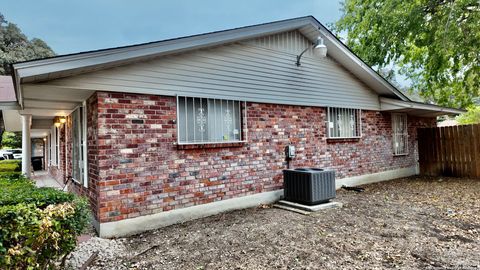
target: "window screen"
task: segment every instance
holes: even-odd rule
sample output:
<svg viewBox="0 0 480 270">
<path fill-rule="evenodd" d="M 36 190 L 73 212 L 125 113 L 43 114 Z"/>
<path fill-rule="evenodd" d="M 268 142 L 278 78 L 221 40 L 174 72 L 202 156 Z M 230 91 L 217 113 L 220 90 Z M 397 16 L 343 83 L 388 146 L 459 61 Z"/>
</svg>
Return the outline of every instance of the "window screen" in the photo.
<svg viewBox="0 0 480 270">
<path fill-rule="evenodd" d="M 210 98 L 182 97 L 177 97 L 178 111 L 178 140 L 179 144 L 233 142 L 244 141 L 244 135 L 242 131 L 243 124 L 245 123 L 245 116 L 244 112 L 245 102 L 233 100 L 214 99 Z"/>
<path fill-rule="evenodd" d="M 392 121 L 393 141 L 393 145 L 394 155 L 403 155 L 408 154 L 408 137 L 407 114 L 392 114 Z"/>
<path fill-rule="evenodd" d="M 329 107 L 327 110 L 328 118 L 327 126 L 328 138 L 357 138 L 361 137 L 361 112 L 359 109 L 343 108 L 333 108 Z"/>
<path fill-rule="evenodd" d="M 85 140 L 86 140 L 85 119 L 84 107 L 80 107 L 72 113 L 72 178 L 76 181 L 80 183 L 84 183 L 85 176 L 86 172 L 85 163 L 85 153 L 86 149 Z"/>
</svg>

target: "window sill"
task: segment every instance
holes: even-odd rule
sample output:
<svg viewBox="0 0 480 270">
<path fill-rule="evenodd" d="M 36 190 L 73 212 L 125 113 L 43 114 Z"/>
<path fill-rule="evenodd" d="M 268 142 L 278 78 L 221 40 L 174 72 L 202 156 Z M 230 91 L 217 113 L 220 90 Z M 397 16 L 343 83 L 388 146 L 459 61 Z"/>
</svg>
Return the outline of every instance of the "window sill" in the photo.
<svg viewBox="0 0 480 270">
<path fill-rule="evenodd" d="M 248 141 L 230 141 L 228 142 L 224 142 L 204 143 L 199 142 L 197 143 L 177 143 L 177 149 L 181 150 L 198 149 L 222 148 L 235 147 L 240 147 L 244 146 L 247 142 Z"/>
<path fill-rule="evenodd" d="M 333 138 L 328 138 L 327 136 L 327 143 L 337 143 L 356 142 L 360 141 L 361 137 L 351 137 Z"/>
<path fill-rule="evenodd" d="M 72 182 L 79 185 L 82 185 L 82 183 L 72 177 L 71 178 Z"/>
<path fill-rule="evenodd" d="M 403 153 L 405 154 L 393 154 L 394 157 L 397 157 L 408 156 L 408 153 Z"/>
</svg>

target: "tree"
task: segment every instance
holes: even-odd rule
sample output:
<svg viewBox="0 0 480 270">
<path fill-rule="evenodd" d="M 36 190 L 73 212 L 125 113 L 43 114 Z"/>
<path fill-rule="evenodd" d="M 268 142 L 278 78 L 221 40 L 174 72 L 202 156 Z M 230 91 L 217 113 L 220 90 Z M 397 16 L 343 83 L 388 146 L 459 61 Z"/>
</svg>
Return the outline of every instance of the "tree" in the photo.
<svg viewBox="0 0 480 270">
<path fill-rule="evenodd" d="M 0 75 L 7 75 L 11 73 L 10 66 L 11 63 L 47 57 L 54 56 L 55 54 L 49 46 L 45 42 L 40 39 L 36 38 L 29 40 L 16 25 L 5 20 L 5 18 L 0 12 Z M 2 121 L 0 125 L 0 136 L 1 138 L 4 130 L 3 124 L 2 112 L 0 110 L 0 121 Z"/>
<path fill-rule="evenodd" d="M 480 105 L 474 106 L 473 105 L 468 108 L 467 112 L 463 113 L 457 117 L 456 118 L 456 119 L 459 124 L 479 124 L 480 122 Z"/>
<path fill-rule="evenodd" d="M 5 20 L 4 16 L 0 13 L 0 75 L 10 74 L 10 64 L 16 62 L 24 61 L 53 56 L 56 54 L 53 51 L 45 42 L 40 39 L 36 38 L 29 40 L 16 25 Z"/>
<path fill-rule="evenodd" d="M 21 133 L 19 132 L 4 132 L 2 136 L 1 144 L 2 148 L 13 149 L 22 147 Z"/>
<path fill-rule="evenodd" d="M 379 70 L 392 65 L 398 66 L 398 72 L 412 80 L 411 90 L 420 94 L 425 99 L 441 105 L 465 108 L 472 104 L 472 99 L 480 95 L 480 2 L 476 0 L 419 0 L 415 1 L 393 0 L 346 0 L 342 4 L 343 15 L 340 20 L 335 23 L 334 29 L 337 33 L 346 32 L 347 36 L 346 42 L 349 47 L 371 66 Z"/>
</svg>

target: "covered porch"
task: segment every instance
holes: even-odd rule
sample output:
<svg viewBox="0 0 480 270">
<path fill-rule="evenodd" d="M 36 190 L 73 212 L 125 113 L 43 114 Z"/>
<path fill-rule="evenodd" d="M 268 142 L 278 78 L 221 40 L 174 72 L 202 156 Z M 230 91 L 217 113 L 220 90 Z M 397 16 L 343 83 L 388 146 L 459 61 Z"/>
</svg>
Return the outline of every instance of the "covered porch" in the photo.
<svg viewBox="0 0 480 270">
<path fill-rule="evenodd" d="M 38 181 L 40 186 L 48 186 L 63 187 L 61 179 L 66 180 L 67 176 L 66 169 L 69 165 L 68 153 L 72 151 L 68 145 L 72 143 L 67 135 L 68 130 L 67 119 L 76 109 L 84 105 L 86 99 L 95 92 L 88 90 L 74 89 L 57 87 L 40 83 L 33 84 L 23 80 L 14 84 L 11 76 L 2 76 L 1 84 L 0 109 L 3 114 L 3 121 L 5 130 L 11 132 L 22 132 L 22 173 L 26 176 Z M 38 158 L 40 154 L 43 161 L 43 170 L 32 173 L 32 158 Z M 52 175 L 51 167 L 55 167 L 60 172 Z M 39 142 L 43 142 L 43 151 L 36 151 L 39 147 Z"/>
<path fill-rule="evenodd" d="M 31 176 L 32 180 L 34 180 L 37 187 L 50 187 L 58 189 L 64 189 L 65 185 L 62 183 L 58 181 L 48 174 L 48 172 L 44 170 L 40 170 L 42 171 L 35 171 L 35 173 Z"/>
</svg>

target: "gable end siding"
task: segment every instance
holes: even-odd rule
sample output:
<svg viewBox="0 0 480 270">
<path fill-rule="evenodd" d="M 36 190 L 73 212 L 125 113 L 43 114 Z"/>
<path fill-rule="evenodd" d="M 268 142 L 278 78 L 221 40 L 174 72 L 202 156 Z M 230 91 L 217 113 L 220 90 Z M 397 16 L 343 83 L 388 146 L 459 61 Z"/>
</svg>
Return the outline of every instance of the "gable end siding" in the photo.
<svg viewBox="0 0 480 270">
<path fill-rule="evenodd" d="M 126 92 L 173 96 L 178 95 L 222 98 L 267 103 L 314 106 L 331 106 L 378 110 L 379 106 L 378 96 L 365 85 L 331 58 L 318 59 L 308 52 L 302 59 L 302 67 L 295 66 L 296 50 L 310 42 L 298 32 L 287 32 L 268 37 L 175 55 L 135 64 L 47 82 L 46 85 L 104 91 Z"/>
</svg>

